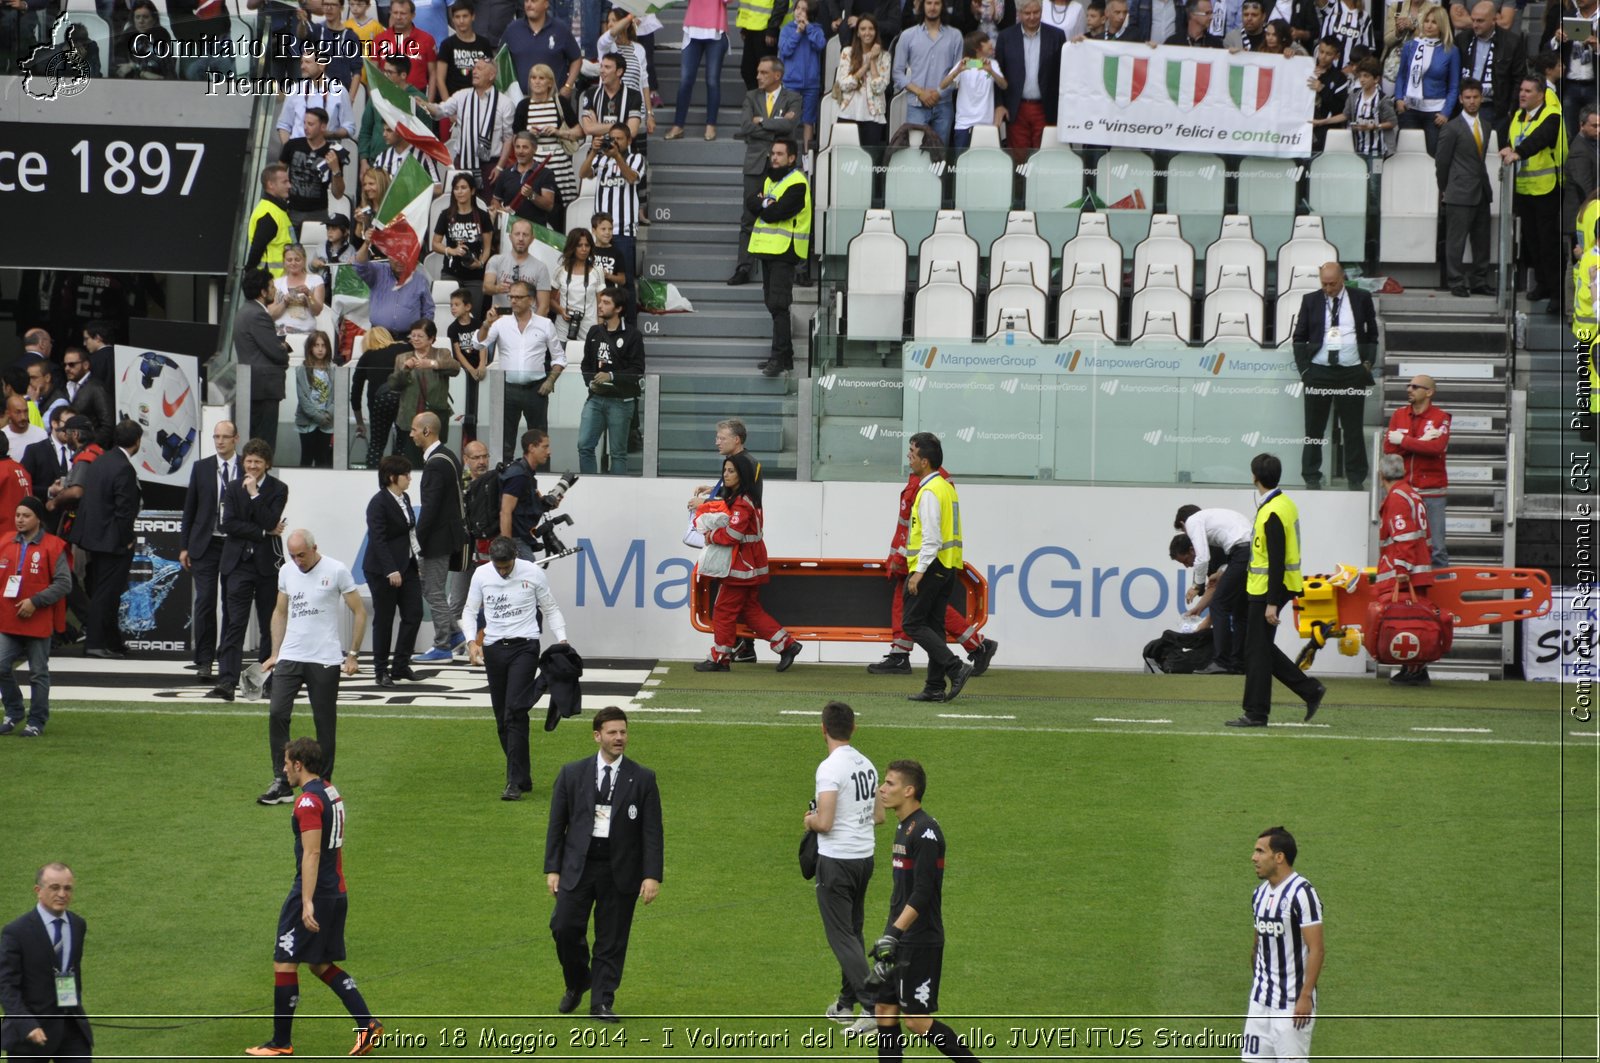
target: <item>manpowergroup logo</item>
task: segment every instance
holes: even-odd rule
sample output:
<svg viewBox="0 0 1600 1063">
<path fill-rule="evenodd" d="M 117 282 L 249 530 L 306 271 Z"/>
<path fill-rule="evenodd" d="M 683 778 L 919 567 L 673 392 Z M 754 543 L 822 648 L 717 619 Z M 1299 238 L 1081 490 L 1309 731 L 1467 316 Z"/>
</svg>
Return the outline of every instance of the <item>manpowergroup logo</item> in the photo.
<svg viewBox="0 0 1600 1063">
<path fill-rule="evenodd" d="M 1142 437 L 1143 441 L 1152 446 L 1159 446 L 1163 436 L 1163 431 L 1159 429 L 1146 433 Z"/>
<path fill-rule="evenodd" d="M 999 386 L 1001 390 L 1010 395 L 1015 395 L 1020 383 L 1019 378 L 1010 378 L 1001 382 Z"/>
<path fill-rule="evenodd" d="M 1191 383 L 1191 389 L 1192 393 L 1199 397 L 1205 397 L 1209 394 L 1211 387 L 1211 381 L 1204 380 Z"/>
<path fill-rule="evenodd" d="M 880 437 L 887 439 L 901 438 L 906 434 L 901 430 L 885 427 L 877 423 L 872 423 L 861 428 L 858 433 L 871 443 Z"/>
<path fill-rule="evenodd" d="M 976 430 L 976 426 L 969 426 L 959 430 L 955 433 L 957 438 L 964 443 L 972 443 Z"/>
<path fill-rule="evenodd" d="M 23 91 L 31 98 L 42 101 L 51 101 L 78 95 L 88 88 L 95 46 L 84 25 L 73 21 L 70 15 L 61 15 L 52 25 L 50 43 L 36 46 L 30 56 L 21 62 Z"/>
<path fill-rule="evenodd" d="M 1220 374 L 1227 357 L 1222 351 L 1217 353 L 1205 356 L 1200 359 L 1200 368 L 1210 372 L 1214 375 Z"/>
<path fill-rule="evenodd" d="M 931 369 L 936 362 L 938 349 L 935 345 L 925 348 L 914 348 L 909 359 L 912 363 L 926 370 Z"/>
<path fill-rule="evenodd" d="M 1063 368 L 1068 372 L 1075 372 L 1083 355 L 1082 349 L 1075 349 L 1069 352 L 1064 351 L 1057 354 L 1055 362 L 1058 367 Z"/>
<path fill-rule="evenodd" d="M 1285 394 L 1292 398 L 1298 399 L 1302 397 L 1304 393 L 1304 384 L 1301 382 L 1294 382 L 1284 386 L 1283 390 Z"/>
</svg>

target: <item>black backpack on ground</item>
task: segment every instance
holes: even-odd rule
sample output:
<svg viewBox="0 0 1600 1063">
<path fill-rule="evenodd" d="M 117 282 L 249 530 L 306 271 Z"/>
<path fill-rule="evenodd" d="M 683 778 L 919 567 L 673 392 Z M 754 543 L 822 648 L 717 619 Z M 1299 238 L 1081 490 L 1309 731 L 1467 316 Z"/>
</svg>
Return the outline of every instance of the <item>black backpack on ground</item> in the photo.
<svg viewBox="0 0 1600 1063">
<path fill-rule="evenodd" d="M 1142 654 L 1146 671 L 1175 674 L 1191 674 L 1204 668 L 1214 660 L 1214 647 L 1212 631 L 1208 630 L 1186 633 L 1168 630 L 1145 646 Z"/>
</svg>

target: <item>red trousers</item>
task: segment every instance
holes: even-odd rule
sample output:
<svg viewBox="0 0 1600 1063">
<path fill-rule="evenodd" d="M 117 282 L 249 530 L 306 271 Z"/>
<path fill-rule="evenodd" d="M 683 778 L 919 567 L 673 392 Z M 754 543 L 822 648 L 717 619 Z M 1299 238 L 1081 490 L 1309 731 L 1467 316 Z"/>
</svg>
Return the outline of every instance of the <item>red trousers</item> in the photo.
<svg viewBox="0 0 1600 1063">
<path fill-rule="evenodd" d="M 1019 103 L 1018 114 L 1010 116 L 1007 143 L 1017 164 L 1024 162 L 1032 150 L 1037 149 L 1040 145 L 1044 129 L 1047 124 L 1046 115 L 1042 102 L 1025 100 Z"/>
<path fill-rule="evenodd" d="M 714 644 L 711 650 L 711 660 L 721 663 L 730 659 L 737 636 L 737 628 L 741 622 L 751 629 L 759 637 L 769 642 L 774 652 L 782 652 L 792 640 L 789 634 L 762 606 L 759 600 L 759 586 L 725 578 L 720 584 L 712 615 Z"/>
<path fill-rule="evenodd" d="M 893 639 L 891 652 L 908 653 L 914 648 L 914 643 L 906 636 L 903 626 L 904 595 L 903 591 L 906 575 L 897 575 L 892 582 L 891 622 Z M 977 630 L 969 626 L 966 617 L 952 606 L 947 606 L 945 617 L 946 641 L 959 643 L 967 652 L 974 652 L 982 646 L 983 638 Z"/>
</svg>

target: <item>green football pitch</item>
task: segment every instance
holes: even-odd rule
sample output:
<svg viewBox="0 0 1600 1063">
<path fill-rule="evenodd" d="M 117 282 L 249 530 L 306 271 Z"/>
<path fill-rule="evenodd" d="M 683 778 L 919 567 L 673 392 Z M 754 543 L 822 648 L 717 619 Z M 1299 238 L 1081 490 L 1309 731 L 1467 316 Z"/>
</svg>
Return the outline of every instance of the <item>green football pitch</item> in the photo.
<svg viewBox="0 0 1600 1063">
<path fill-rule="evenodd" d="M 552 902 L 541 874 L 548 788 L 560 763 L 594 753 L 588 721 L 566 720 L 553 736 L 534 729 L 535 794 L 502 803 L 503 764 L 486 709 L 344 706 L 336 779 L 347 801 L 348 968 L 387 1027 L 384 1058 L 875 1058 L 821 1016 L 839 977 L 794 853 L 822 744 L 816 711 L 834 697 L 859 713 L 856 745 L 879 765 L 914 757 L 928 769 L 927 807 L 948 835 L 942 1012 L 984 1058 L 1234 1058 L 1249 986 L 1251 847 L 1262 828 L 1284 823 L 1300 841 L 1298 866 L 1325 902 L 1327 950 L 1313 1053 L 1324 1058 L 1596 1058 L 1596 725 L 1573 722 L 1555 685 L 1456 682 L 1403 691 L 1373 680 L 1336 679 L 1314 724 L 1298 726 L 1300 706 L 1282 704 L 1267 732 L 1222 728 L 1238 711 L 1240 679 L 995 669 L 949 706 L 906 703 L 918 681 L 823 665 L 702 676 L 680 662 L 663 667 L 632 715 L 629 755 L 658 771 L 666 821 L 666 877 L 658 900 L 637 912 L 618 1007 L 620 1029 L 554 1015 L 562 986 L 547 927 Z M 78 873 L 76 907 L 89 921 L 84 985 L 101 1058 L 226 1058 L 270 1037 L 271 953 L 278 910 L 293 874 L 288 806 L 257 807 L 253 797 L 269 783 L 264 705 L 58 704 L 44 739 L 0 741 L 6 917 L 28 909 L 33 867 L 60 858 Z M 353 1039 L 335 996 L 304 972 L 295 1041 L 298 1056 L 344 1055 Z M 869 942 L 887 914 L 889 826 L 882 827 L 868 910 Z M 302 708 L 294 733 L 311 732 Z"/>
</svg>

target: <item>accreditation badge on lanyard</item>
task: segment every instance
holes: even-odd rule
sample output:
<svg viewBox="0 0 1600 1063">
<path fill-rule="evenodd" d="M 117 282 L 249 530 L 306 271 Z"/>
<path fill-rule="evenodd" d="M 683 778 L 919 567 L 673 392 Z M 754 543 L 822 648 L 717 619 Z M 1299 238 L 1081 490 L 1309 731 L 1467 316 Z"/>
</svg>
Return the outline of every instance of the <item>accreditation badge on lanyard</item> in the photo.
<svg viewBox="0 0 1600 1063">
<path fill-rule="evenodd" d="M 21 574 L 26 565 L 28 549 L 25 544 L 20 551 L 17 570 L 6 579 L 3 592 L 5 598 L 14 599 L 20 597 Z"/>
<path fill-rule="evenodd" d="M 76 978 L 72 973 L 58 974 L 54 978 L 57 1007 L 75 1007 L 79 1005 L 79 1001 Z"/>
<path fill-rule="evenodd" d="M 1341 330 L 1339 326 L 1339 321 L 1342 298 L 1336 297 L 1331 302 L 1331 306 L 1326 333 L 1326 342 L 1330 348 L 1339 345 L 1341 338 Z"/>
</svg>

